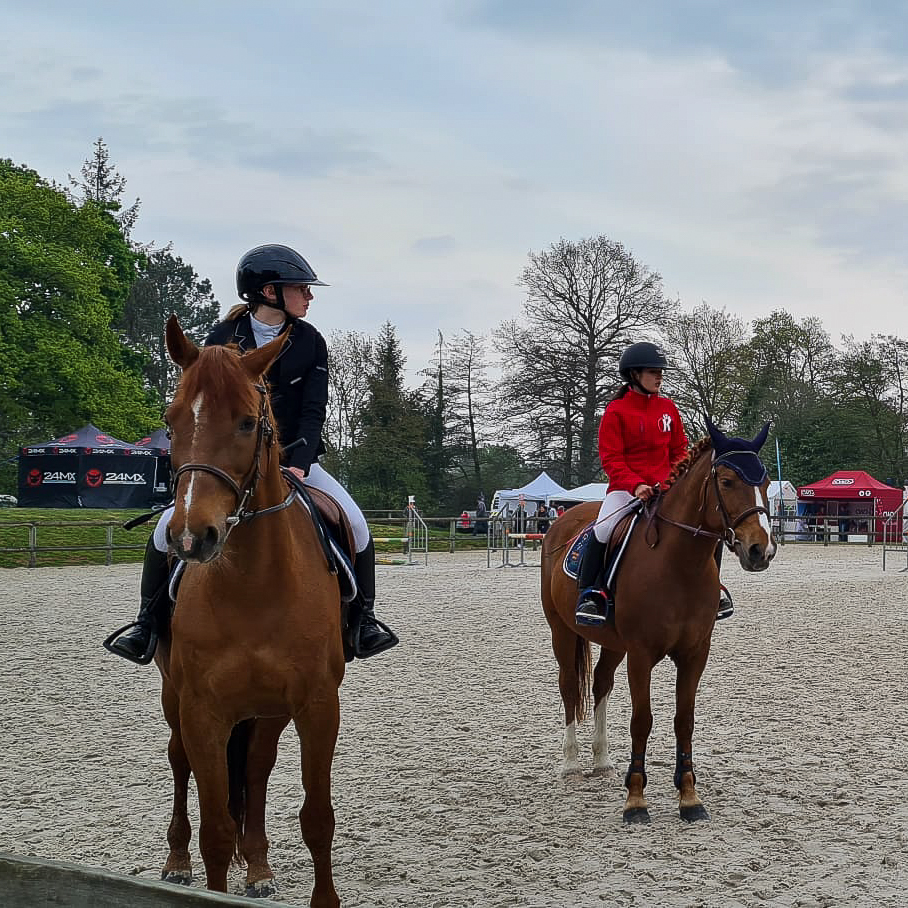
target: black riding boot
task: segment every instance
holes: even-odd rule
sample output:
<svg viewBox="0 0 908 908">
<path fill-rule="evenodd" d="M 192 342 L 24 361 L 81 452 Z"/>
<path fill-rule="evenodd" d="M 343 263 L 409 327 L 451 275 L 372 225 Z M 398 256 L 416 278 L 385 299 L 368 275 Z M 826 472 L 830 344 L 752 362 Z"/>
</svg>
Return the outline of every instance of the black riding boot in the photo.
<svg viewBox="0 0 908 908">
<path fill-rule="evenodd" d="M 733 602 L 729 592 L 725 586 L 720 583 L 720 594 L 716 620 L 722 620 L 731 617 L 735 611 Z M 721 570 L 721 565 L 723 550 L 723 544 L 719 543 L 716 548 L 714 557 L 717 565 L 717 569 Z"/>
<path fill-rule="evenodd" d="M 608 622 L 612 605 L 608 592 L 595 586 L 602 571 L 606 545 L 598 540 L 593 532 L 587 543 L 586 549 L 583 555 L 578 576 L 578 585 L 581 591 L 579 601 L 575 611 L 575 620 L 578 625 L 603 626 Z"/>
<path fill-rule="evenodd" d="M 157 643 L 157 630 L 162 599 L 167 601 L 167 587 L 169 576 L 167 556 L 156 548 L 151 536 L 146 546 L 142 575 L 140 585 L 141 603 L 139 612 L 134 623 L 120 630 L 106 640 L 105 645 L 108 650 L 139 664 L 146 664 L 152 660 Z"/>
<path fill-rule="evenodd" d="M 374 613 L 375 587 L 375 550 L 374 543 L 371 539 L 363 551 L 355 555 L 353 567 L 359 591 L 356 603 L 359 609 L 359 626 L 354 643 L 354 655 L 359 658 L 366 658 L 380 653 L 394 646 L 399 642 L 398 638 L 389 627 L 377 619 Z"/>
</svg>

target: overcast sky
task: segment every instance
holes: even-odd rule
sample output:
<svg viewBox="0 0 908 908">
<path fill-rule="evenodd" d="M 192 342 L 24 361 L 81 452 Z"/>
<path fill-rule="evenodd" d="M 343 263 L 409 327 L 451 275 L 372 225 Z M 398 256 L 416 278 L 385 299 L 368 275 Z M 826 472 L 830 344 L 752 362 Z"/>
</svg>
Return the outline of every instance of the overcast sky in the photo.
<svg viewBox="0 0 908 908">
<path fill-rule="evenodd" d="M 818 315 L 837 344 L 842 334 L 908 333 L 906 237 L 908 206 L 908 5 L 897 0 L 762 0 L 758 3 L 578 0 L 286 0 L 282 2 L 159 0 L 153 3 L 0 0 L 0 154 L 58 181 L 76 173 L 99 135 L 128 183 L 126 201 L 142 198 L 136 239 L 167 244 L 211 281 L 224 310 L 233 303 L 235 262 L 248 247 L 276 241 L 296 247 L 332 287 L 319 290 L 309 316 L 325 335 L 337 328 L 376 333 L 385 320 L 395 324 L 411 371 L 424 367 L 440 330 L 485 333 L 521 312 L 523 296 L 517 280 L 530 252 L 565 239 L 606 234 L 663 277 L 665 292 L 690 309 L 703 301 L 752 321 L 781 306 L 799 318 Z"/>
</svg>

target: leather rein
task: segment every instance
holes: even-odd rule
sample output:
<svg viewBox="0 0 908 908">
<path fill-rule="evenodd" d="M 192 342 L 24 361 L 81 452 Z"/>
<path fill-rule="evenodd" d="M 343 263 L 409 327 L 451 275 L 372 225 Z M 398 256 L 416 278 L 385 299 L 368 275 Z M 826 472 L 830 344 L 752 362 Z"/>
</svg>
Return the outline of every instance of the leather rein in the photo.
<svg viewBox="0 0 908 908">
<path fill-rule="evenodd" d="M 668 490 L 660 493 L 648 516 L 647 531 L 653 524 L 653 520 L 657 519 L 690 533 L 696 537 L 702 536 L 720 541 L 733 553 L 735 544 L 739 542 L 735 531 L 742 522 L 754 514 L 763 513 L 769 518 L 769 510 L 763 506 L 756 506 L 745 509 L 733 519 L 730 516 L 719 487 L 716 468 L 724 462 L 721 457 L 714 461 L 702 489 L 700 510 L 702 514 L 706 503 L 706 489 L 711 479 L 717 500 L 717 508 L 721 514 L 723 522 L 723 531 L 719 533 L 705 529 L 702 525 L 696 526 L 677 521 L 662 514 L 659 508 Z M 658 533 L 655 543 L 650 544 L 653 549 L 658 542 Z"/>
<path fill-rule="evenodd" d="M 281 503 L 270 507 L 251 510 L 247 508 L 247 502 L 251 502 L 258 483 L 262 476 L 260 467 L 263 450 L 273 447 L 275 438 L 274 427 L 266 409 L 267 389 L 263 384 L 256 383 L 254 387 L 261 395 L 255 452 L 251 466 L 242 485 L 222 469 L 210 464 L 192 462 L 184 464 L 175 471 L 171 480 L 171 494 L 175 497 L 178 478 L 185 473 L 198 472 L 205 472 L 215 476 L 229 486 L 236 496 L 237 502 L 236 508 L 232 514 L 226 518 L 227 534 L 238 524 L 285 509 L 291 505 L 297 493 L 292 486 L 287 496 Z"/>
</svg>

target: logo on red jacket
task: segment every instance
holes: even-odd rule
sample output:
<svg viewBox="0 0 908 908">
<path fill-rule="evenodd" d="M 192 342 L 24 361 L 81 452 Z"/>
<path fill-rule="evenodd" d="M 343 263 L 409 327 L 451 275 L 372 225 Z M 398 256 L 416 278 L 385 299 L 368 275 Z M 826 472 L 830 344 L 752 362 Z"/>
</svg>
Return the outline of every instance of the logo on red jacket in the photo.
<svg viewBox="0 0 908 908">
<path fill-rule="evenodd" d="M 671 417 L 667 412 L 661 416 L 660 421 L 660 425 L 663 432 L 671 432 L 672 419 Z"/>
</svg>

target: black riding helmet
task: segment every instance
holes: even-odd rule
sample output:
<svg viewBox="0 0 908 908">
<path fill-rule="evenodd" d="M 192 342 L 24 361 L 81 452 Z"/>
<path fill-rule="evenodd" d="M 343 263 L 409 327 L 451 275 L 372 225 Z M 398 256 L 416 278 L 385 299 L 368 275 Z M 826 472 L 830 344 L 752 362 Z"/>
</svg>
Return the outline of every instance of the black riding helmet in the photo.
<svg viewBox="0 0 908 908">
<path fill-rule="evenodd" d="M 632 382 L 631 370 L 637 370 L 649 368 L 664 369 L 670 368 L 666 356 L 660 347 L 653 343 L 647 342 L 638 342 L 625 349 L 619 360 L 619 373 L 625 381 Z"/>
<path fill-rule="evenodd" d="M 266 244 L 250 250 L 242 256 L 237 266 L 236 279 L 237 292 L 240 298 L 251 305 L 264 304 L 283 309 L 284 304 L 281 284 L 302 284 L 322 286 L 329 286 L 324 282 L 319 280 L 311 266 L 299 253 L 287 246 L 276 244 Z M 262 288 L 269 283 L 276 286 L 277 302 L 270 302 L 262 294 Z"/>
</svg>

